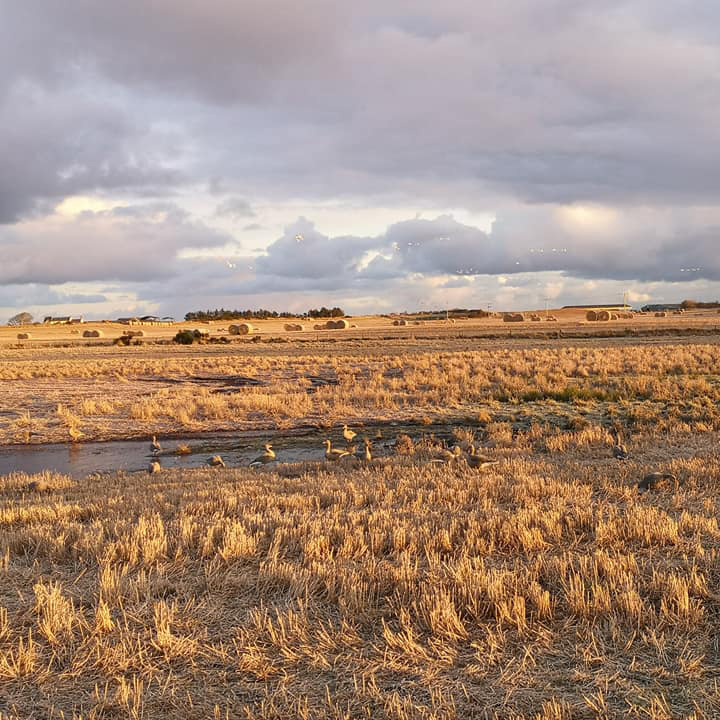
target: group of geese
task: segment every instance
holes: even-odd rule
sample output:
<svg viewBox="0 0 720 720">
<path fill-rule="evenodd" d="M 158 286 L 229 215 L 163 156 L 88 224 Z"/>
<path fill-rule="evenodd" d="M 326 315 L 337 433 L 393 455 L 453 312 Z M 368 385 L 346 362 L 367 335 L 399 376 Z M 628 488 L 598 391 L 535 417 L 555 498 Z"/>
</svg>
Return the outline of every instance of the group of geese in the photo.
<svg viewBox="0 0 720 720">
<path fill-rule="evenodd" d="M 324 440 L 325 450 L 324 454 L 327 461 L 334 462 L 361 462 L 370 463 L 373 459 L 372 442 L 368 437 L 363 438 L 363 446 L 359 451 L 353 443 L 357 435 L 346 423 L 343 427 L 343 437 L 346 442 L 346 447 L 333 447 L 332 442 L 329 438 Z M 477 469 L 484 469 L 500 462 L 478 455 L 474 445 L 470 444 L 465 449 L 456 444 L 451 450 L 443 448 L 437 452 L 435 457 L 428 462 L 433 463 L 446 463 L 460 461 L 464 459 L 470 467 Z M 151 437 L 150 449 L 153 459 L 150 463 L 148 469 L 149 474 L 159 473 L 162 469 L 158 456 L 163 452 L 162 447 L 155 436 Z M 274 462 L 277 458 L 271 443 L 265 443 L 264 452 L 249 463 L 249 467 L 259 467 Z M 207 460 L 207 464 L 212 467 L 226 467 L 225 462 L 220 455 L 214 455 Z M 185 455 L 191 452 L 187 446 L 182 445 L 177 448 L 175 454 Z"/>
<path fill-rule="evenodd" d="M 354 462 L 363 461 L 369 464 L 372 460 L 372 442 L 366 436 L 363 440 L 364 449 L 357 451 L 353 442 L 358 435 L 345 424 L 343 428 L 343 437 L 346 442 L 346 449 L 333 447 L 330 438 L 324 440 L 326 461 L 335 462 Z M 451 449 L 441 448 L 430 463 L 451 463 L 464 461 L 470 468 L 484 470 L 500 462 L 478 454 L 474 444 L 469 443 L 464 448 L 457 444 Z M 650 490 L 663 481 L 669 481 L 677 485 L 676 475 L 664 472 L 653 472 L 644 476 L 636 485 L 641 493 Z M 626 445 L 622 443 L 618 430 L 614 426 L 610 431 L 613 438 L 613 455 L 616 459 L 624 461 L 630 458 Z M 249 463 L 249 467 L 259 467 L 276 461 L 276 454 L 271 443 L 265 443 L 264 452 Z M 154 458 L 148 468 L 149 475 L 158 473 L 163 470 L 157 457 L 163 450 L 154 434 L 149 447 Z M 220 455 L 215 455 L 206 460 L 209 466 L 223 468 L 227 466 Z M 186 445 L 180 445 L 175 453 L 184 455 L 192 452 Z"/>
</svg>

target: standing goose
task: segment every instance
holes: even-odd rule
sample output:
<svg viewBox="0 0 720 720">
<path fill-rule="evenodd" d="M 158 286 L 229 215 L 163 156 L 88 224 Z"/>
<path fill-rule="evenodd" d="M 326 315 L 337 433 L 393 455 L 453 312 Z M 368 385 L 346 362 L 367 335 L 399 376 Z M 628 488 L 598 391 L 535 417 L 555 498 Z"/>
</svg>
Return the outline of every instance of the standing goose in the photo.
<svg viewBox="0 0 720 720">
<path fill-rule="evenodd" d="M 355 432 L 349 429 L 346 423 L 343 427 L 343 437 L 349 445 L 356 436 Z"/>
<path fill-rule="evenodd" d="M 368 463 L 372 461 L 372 455 L 371 451 L 372 443 L 368 438 L 364 438 L 364 450 L 362 456 L 363 460 Z"/>
<path fill-rule="evenodd" d="M 324 443 L 326 447 L 325 454 L 326 459 L 330 461 L 335 461 L 349 454 L 347 451 L 332 448 L 331 441 L 330 439 L 326 439 Z"/>
<path fill-rule="evenodd" d="M 251 467 L 255 467 L 272 462 L 276 459 L 276 455 L 272 449 L 272 445 L 268 443 L 264 445 L 265 452 L 261 455 L 254 459 L 250 464 Z"/>
<path fill-rule="evenodd" d="M 219 467 L 226 468 L 225 464 L 221 456 L 215 455 L 208 459 L 207 463 L 212 467 Z"/>
<path fill-rule="evenodd" d="M 159 444 L 155 435 L 153 435 L 150 447 L 152 453 L 155 454 L 159 453 L 163 450 L 162 449 L 161 445 Z"/>
</svg>

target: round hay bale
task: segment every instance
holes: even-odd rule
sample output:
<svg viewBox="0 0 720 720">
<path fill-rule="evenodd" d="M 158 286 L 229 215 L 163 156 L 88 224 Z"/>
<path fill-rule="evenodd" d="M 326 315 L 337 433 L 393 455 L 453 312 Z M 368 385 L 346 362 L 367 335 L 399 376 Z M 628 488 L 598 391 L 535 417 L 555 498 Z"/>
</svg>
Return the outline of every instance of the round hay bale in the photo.
<svg viewBox="0 0 720 720">
<path fill-rule="evenodd" d="M 327 329 L 325 325 L 315 324 L 313 328 L 315 330 L 322 330 Z"/>
<path fill-rule="evenodd" d="M 289 323 L 285 323 L 287 324 L 284 324 L 284 330 L 288 332 L 294 331 L 295 329 L 295 325 Z"/>
<path fill-rule="evenodd" d="M 17 339 L 20 340 L 27 340 L 31 338 L 31 337 L 30 333 L 24 332 L 17 334 Z"/>
<path fill-rule="evenodd" d="M 350 323 L 348 320 L 344 319 L 340 319 L 336 321 L 335 325 L 336 329 L 346 329 L 350 328 Z"/>
<path fill-rule="evenodd" d="M 552 322 L 556 322 L 558 321 L 557 317 L 553 316 L 554 315 L 550 315 L 546 317 L 546 321 Z"/>
<path fill-rule="evenodd" d="M 397 319 L 393 320 L 393 325 L 398 326 L 406 326 L 407 324 L 407 320 L 403 319 Z"/>
<path fill-rule="evenodd" d="M 601 322 L 606 322 L 610 320 L 611 316 L 610 312 L 606 310 L 602 310 L 597 313 L 597 320 Z"/>
<path fill-rule="evenodd" d="M 503 313 L 503 322 L 524 322 L 524 316 L 520 313 Z"/>
<path fill-rule="evenodd" d="M 334 320 L 327 320 L 325 324 L 325 328 L 328 329 L 336 329 L 336 324 Z"/>
<path fill-rule="evenodd" d="M 243 323 L 239 324 L 234 324 L 229 326 L 229 335 L 248 335 L 253 333 L 254 329 L 252 325 L 248 323 Z"/>
<path fill-rule="evenodd" d="M 103 332 L 100 330 L 85 330 L 83 333 L 83 337 L 86 338 L 98 338 L 103 337 Z"/>
<path fill-rule="evenodd" d="M 618 315 L 615 313 L 611 313 L 610 316 L 610 320 L 616 320 L 618 319 Z"/>
<path fill-rule="evenodd" d="M 597 313 L 593 310 L 588 310 L 586 313 L 586 320 L 592 322 L 597 321 L 598 319 Z"/>
<path fill-rule="evenodd" d="M 288 323 L 284 325 L 284 327 L 285 331 L 290 332 L 300 332 L 304 330 L 304 326 L 301 324 L 296 324 Z"/>
<path fill-rule="evenodd" d="M 666 317 L 667 315 L 668 314 L 664 311 L 659 311 L 655 313 L 655 317 Z"/>
<path fill-rule="evenodd" d="M 541 317 L 539 315 L 535 314 L 534 313 L 531 317 L 531 321 L 536 322 L 537 322 L 541 321 Z"/>
</svg>

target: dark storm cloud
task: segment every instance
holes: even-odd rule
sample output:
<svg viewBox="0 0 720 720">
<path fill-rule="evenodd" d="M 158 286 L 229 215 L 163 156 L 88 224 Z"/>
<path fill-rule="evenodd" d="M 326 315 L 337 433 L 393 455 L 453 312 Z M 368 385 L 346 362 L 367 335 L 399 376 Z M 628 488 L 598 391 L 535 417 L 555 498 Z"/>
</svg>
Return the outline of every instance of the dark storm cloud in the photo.
<svg viewBox="0 0 720 720">
<path fill-rule="evenodd" d="M 598 3 L 585 0 L 550 0 L 542 4 L 521 0 L 498 3 L 372 2 L 344 8 L 328 0 L 307 3 L 209 0 L 47 3 L 43 0 L 1 1 L 4 21 L 0 30 L 6 111 L 14 128 L 28 104 L 16 88 L 26 81 L 50 96 L 85 85 L 121 104 L 108 112 L 116 126 L 96 108 L 79 108 L 75 117 L 61 118 L 47 142 L 53 149 L 45 176 L 52 178 L 69 166 L 84 142 L 61 143 L 62 131 L 75 129 L 75 137 L 90 138 L 76 182 L 39 182 L 42 168 L 15 168 L 19 196 L 5 209 L 4 219 L 16 217 L 40 198 L 84 188 L 143 184 L 153 171 L 162 173 L 163 156 L 145 159 L 146 168 L 135 168 L 128 148 L 154 123 L 176 126 L 194 151 L 191 175 L 227 189 L 240 181 L 281 196 L 394 193 L 446 200 L 450 194 L 468 203 L 481 187 L 535 202 L 568 202 L 576 200 L 661 202 L 716 197 L 720 181 L 720 103 L 717 92 L 718 38 L 708 27 L 720 14 L 698 0 L 684 3 L 682 12 L 639 0 Z M 180 181 L 164 175 L 167 186 Z"/>
</svg>

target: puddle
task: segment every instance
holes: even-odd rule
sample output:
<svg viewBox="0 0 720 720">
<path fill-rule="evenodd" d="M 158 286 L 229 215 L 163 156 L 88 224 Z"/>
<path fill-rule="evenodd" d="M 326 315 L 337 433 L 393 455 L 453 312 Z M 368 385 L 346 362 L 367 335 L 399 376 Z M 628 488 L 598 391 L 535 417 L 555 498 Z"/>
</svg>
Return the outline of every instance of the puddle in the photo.
<svg viewBox="0 0 720 720">
<path fill-rule="evenodd" d="M 221 455 L 227 467 L 245 467 L 263 452 L 263 443 L 271 442 L 279 463 L 325 461 L 323 440 L 329 436 L 334 446 L 343 448 L 345 444 L 337 428 L 330 433 L 313 429 L 284 434 L 262 431 L 220 436 L 159 439 L 163 450 L 158 456 L 150 453 L 150 439 L 71 444 L 17 445 L 0 447 L 0 476 L 13 472 L 37 473 L 48 470 L 79 478 L 95 473 L 119 471 L 133 472 L 146 470 L 152 459 L 158 459 L 163 468 L 185 468 L 204 467 L 213 455 Z M 440 425 L 424 426 L 401 424 L 356 428 L 358 435 L 357 449 L 361 450 L 363 436 L 373 440 L 373 457 L 382 457 L 393 453 L 395 436 L 407 433 L 415 442 L 430 434 L 440 440 L 449 441 L 457 425 Z M 180 445 L 187 445 L 193 452 L 188 455 L 177 455 L 176 448 Z"/>
</svg>

